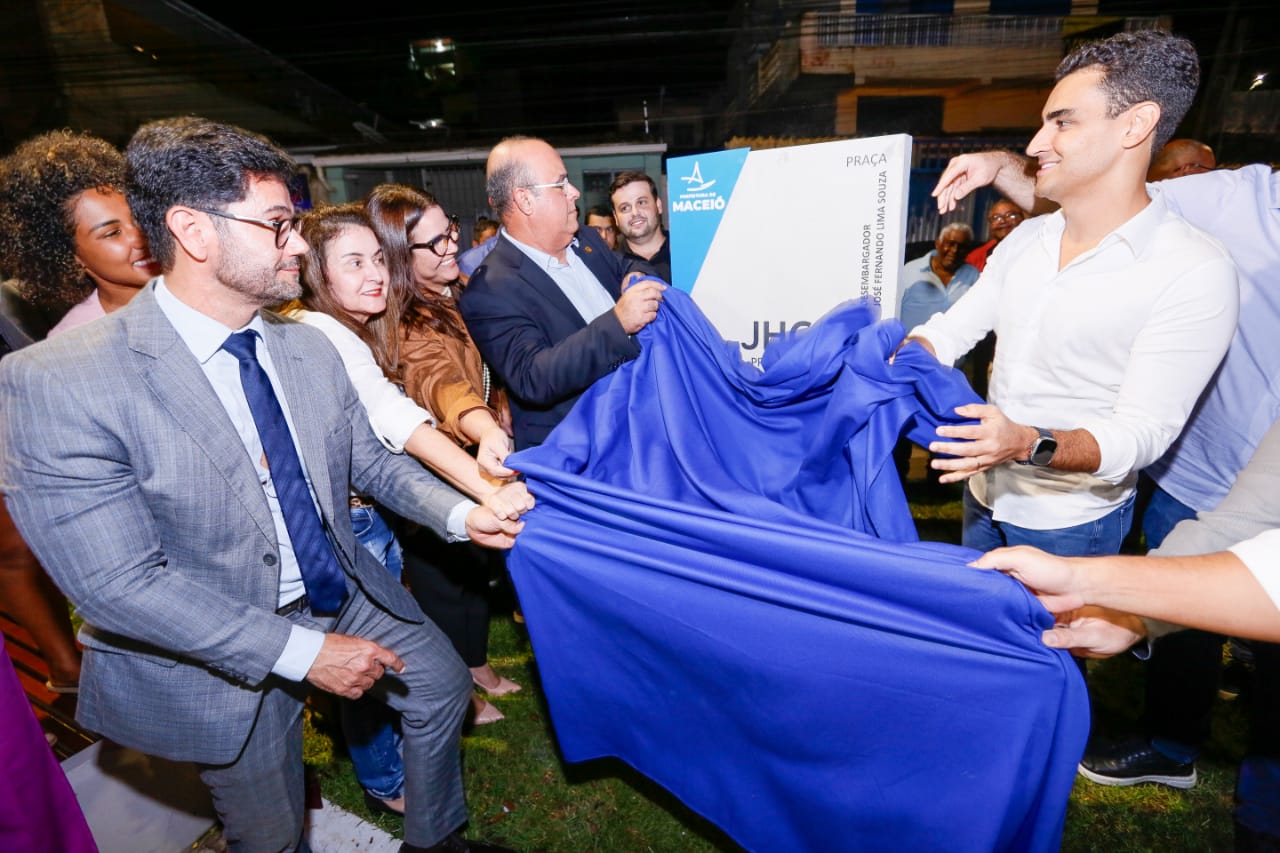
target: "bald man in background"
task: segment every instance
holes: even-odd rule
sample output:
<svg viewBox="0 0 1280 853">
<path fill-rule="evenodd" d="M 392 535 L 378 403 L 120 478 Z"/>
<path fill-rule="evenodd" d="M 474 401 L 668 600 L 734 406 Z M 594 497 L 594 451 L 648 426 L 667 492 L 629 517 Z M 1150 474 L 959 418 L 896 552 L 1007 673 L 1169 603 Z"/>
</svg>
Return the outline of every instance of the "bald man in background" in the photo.
<svg viewBox="0 0 1280 853">
<path fill-rule="evenodd" d="M 1216 168 L 1216 160 L 1213 150 L 1207 144 L 1191 139 L 1174 139 L 1167 143 L 1154 157 L 1146 179 L 1152 183 L 1168 179 L 1211 171 Z"/>
<path fill-rule="evenodd" d="M 593 382 L 640 354 L 634 335 L 656 317 L 665 287 L 653 278 L 625 288 L 626 264 L 592 228 L 579 228 L 575 204 L 580 197 L 557 150 L 541 139 L 519 136 L 503 140 L 489 153 L 486 183 L 490 203 L 502 222 L 499 239 L 483 264 L 476 270 L 460 300 L 461 312 L 477 347 L 508 389 L 517 450 L 541 443 Z"/>
</svg>

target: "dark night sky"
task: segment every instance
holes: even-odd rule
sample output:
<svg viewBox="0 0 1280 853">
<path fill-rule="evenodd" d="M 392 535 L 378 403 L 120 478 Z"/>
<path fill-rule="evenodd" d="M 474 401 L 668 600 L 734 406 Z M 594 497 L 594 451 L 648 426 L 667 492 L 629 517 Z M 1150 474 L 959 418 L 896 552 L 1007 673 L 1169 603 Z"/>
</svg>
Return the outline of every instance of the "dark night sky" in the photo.
<svg viewBox="0 0 1280 853">
<path fill-rule="evenodd" d="M 697 96 L 716 91 L 724 80 L 729 0 L 702 2 L 588 0 L 574 3 L 454 3 L 444 12 L 439 5 L 371 0 L 334 7 L 334 11 L 302 13 L 273 4 L 229 4 L 221 0 L 188 0 L 194 7 L 392 120 L 424 119 L 443 110 L 437 97 L 418 88 L 406 67 L 410 40 L 447 36 L 463 47 L 475 67 L 472 78 L 484 93 L 480 130 L 574 134 L 607 131 L 614 125 L 613 103 L 620 98 L 635 104 L 647 98 L 652 108 L 661 97 Z"/>
</svg>

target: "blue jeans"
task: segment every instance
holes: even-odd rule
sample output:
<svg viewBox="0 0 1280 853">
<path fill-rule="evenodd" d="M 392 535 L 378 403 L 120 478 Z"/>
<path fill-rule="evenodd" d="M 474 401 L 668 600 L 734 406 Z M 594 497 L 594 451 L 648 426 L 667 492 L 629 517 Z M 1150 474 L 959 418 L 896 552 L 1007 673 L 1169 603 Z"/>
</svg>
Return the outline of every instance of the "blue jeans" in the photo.
<svg viewBox="0 0 1280 853">
<path fill-rule="evenodd" d="M 357 779 L 368 795 L 381 800 L 393 800 L 403 795 L 404 769 L 401 753 L 401 736 L 397 729 L 398 714 L 376 699 L 365 697 L 341 702 L 341 722 Z M 393 532 L 378 511 L 371 507 L 351 507 L 350 514 L 357 541 L 384 564 L 395 578 L 400 579 L 403 564 L 401 547 Z"/>
<path fill-rule="evenodd" d="M 351 507 L 350 516 L 357 541 L 378 559 L 388 570 L 395 579 L 400 580 L 403 569 L 403 558 L 401 546 L 394 533 L 376 508 L 368 507 Z"/>
<path fill-rule="evenodd" d="M 1069 527 L 1043 530 L 1031 529 L 993 520 L 991 511 L 978 502 L 966 487 L 963 498 L 963 522 L 962 543 L 967 547 L 985 552 L 995 548 L 1016 545 L 1030 545 L 1059 556 L 1092 556 L 1117 554 L 1132 523 L 1134 496 L 1130 497 L 1114 510 L 1098 519 Z"/>
<path fill-rule="evenodd" d="M 1142 527 L 1147 548 L 1153 550 L 1158 548 L 1168 534 L 1181 521 L 1196 517 L 1196 511 L 1179 501 L 1157 485 L 1142 518 Z"/>
</svg>

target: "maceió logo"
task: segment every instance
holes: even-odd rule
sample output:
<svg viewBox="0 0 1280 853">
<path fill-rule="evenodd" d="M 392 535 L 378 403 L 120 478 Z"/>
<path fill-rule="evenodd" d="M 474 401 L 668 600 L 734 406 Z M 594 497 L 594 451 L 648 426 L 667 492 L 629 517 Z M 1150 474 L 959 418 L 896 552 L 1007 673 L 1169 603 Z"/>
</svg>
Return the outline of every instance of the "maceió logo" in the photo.
<svg viewBox="0 0 1280 853">
<path fill-rule="evenodd" d="M 673 210 L 678 212 L 697 211 L 720 211 L 726 207 L 726 201 L 723 195 L 709 189 L 716 184 L 716 179 L 706 180 L 701 176 L 700 162 L 695 159 L 691 174 L 680 178 L 688 185 L 672 203 Z"/>
</svg>

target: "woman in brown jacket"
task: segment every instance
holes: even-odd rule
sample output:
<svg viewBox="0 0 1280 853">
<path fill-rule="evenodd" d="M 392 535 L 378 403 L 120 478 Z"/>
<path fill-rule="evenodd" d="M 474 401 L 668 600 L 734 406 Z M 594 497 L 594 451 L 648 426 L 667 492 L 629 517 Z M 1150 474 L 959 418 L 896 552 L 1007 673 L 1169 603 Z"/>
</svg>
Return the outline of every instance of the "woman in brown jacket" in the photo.
<svg viewBox="0 0 1280 853">
<path fill-rule="evenodd" d="M 515 474 L 501 463 L 510 450 L 509 415 L 504 396 L 490 384 L 489 374 L 458 312 L 458 227 L 430 194 L 403 185 L 380 185 L 370 195 L 365 204 L 385 254 L 392 299 L 397 302 L 400 318 L 399 361 L 406 393 L 436 416 L 440 431 L 464 447 L 475 448 L 482 470 L 498 478 Z M 425 530 L 405 539 L 405 569 L 426 613 L 446 633 L 470 669 L 476 686 L 493 696 L 517 691 L 521 687 L 497 674 L 487 662 L 489 578 L 493 559 L 468 546 L 449 546 Z M 492 705 L 477 697 L 476 723 L 495 722 L 503 717 Z"/>
</svg>

